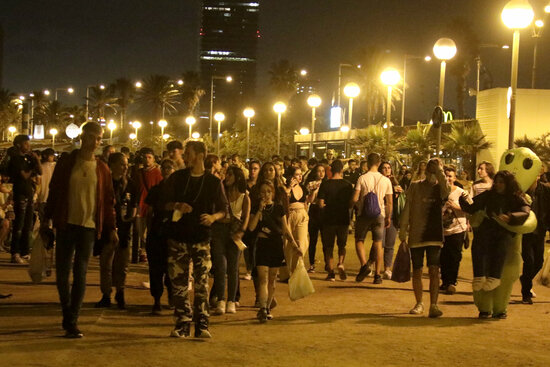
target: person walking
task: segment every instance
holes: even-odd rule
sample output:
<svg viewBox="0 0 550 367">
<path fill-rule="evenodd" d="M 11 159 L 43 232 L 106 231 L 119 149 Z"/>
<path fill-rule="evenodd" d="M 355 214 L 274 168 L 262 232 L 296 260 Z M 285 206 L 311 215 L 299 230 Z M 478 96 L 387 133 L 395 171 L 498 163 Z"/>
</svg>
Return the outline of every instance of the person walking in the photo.
<svg viewBox="0 0 550 367">
<path fill-rule="evenodd" d="M 315 263 L 316 251 L 319 233 L 322 229 L 321 209 L 319 205 L 319 199 L 318 194 L 320 186 L 325 179 L 325 173 L 324 166 L 320 165 L 316 165 L 308 176 L 308 180 L 305 185 L 310 192 L 311 196 L 311 201 L 308 212 L 309 218 L 308 226 L 309 242 L 308 254 L 310 266 L 308 270 L 309 273 L 315 273 Z"/>
<path fill-rule="evenodd" d="M 411 314 L 418 315 L 424 313 L 423 296 L 422 272 L 425 256 L 429 272 L 430 282 L 429 280 L 430 300 L 429 317 L 434 318 L 439 317 L 444 313 L 437 307 L 440 277 L 439 273 L 440 253 L 443 242 L 442 209 L 450 193 L 450 188 L 444 175 L 441 161 L 434 157 L 426 164 L 426 178 L 420 181 L 413 181 L 407 192 L 407 197 L 405 206 L 401 216 L 399 237 L 401 241 L 406 241 L 410 249 L 413 269 L 413 286 L 416 302 L 415 306 L 410 310 Z"/>
<path fill-rule="evenodd" d="M 81 148 L 73 150 L 70 154 L 60 158 L 54 171 L 50 185 L 50 189 L 40 233 L 47 235 L 51 219 L 56 230 L 56 282 L 63 314 L 62 326 L 66 331 L 65 338 L 80 338 L 84 335 L 79 329 L 77 323 L 86 288 L 86 275 L 89 261 L 95 240 L 104 240 L 114 244 L 118 241 L 115 216 L 113 184 L 109 167 L 94 155 L 101 142 L 104 130 L 97 122 L 87 122 L 82 127 Z M 73 282 L 71 288 L 69 282 L 71 267 L 73 271 Z"/>
</svg>

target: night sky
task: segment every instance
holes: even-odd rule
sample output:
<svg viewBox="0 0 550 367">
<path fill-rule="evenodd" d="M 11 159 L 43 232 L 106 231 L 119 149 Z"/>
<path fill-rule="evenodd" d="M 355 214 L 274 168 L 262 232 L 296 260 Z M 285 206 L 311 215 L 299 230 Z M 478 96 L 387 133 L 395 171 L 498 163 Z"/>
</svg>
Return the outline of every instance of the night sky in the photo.
<svg viewBox="0 0 550 367">
<path fill-rule="evenodd" d="M 3 0 L 0 4 L 0 21 L 5 31 L 3 87 L 19 93 L 38 89 L 74 86 L 79 95 L 73 97 L 59 96 L 66 103 L 82 103 L 85 85 L 111 81 L 122 76 L 137 80 L 149 74 L 158 73 L 176 77 L 186 70 L 198 70 L 198 29 L 200 25 L 200 0 L 89 0 L 11 1 Z M 500 13 L 507 0 L 260 0 L 261 7 L 260 22 L 261 35 L 258 58 L 258 87 L 268 85 L 267 71 L 272 61 L 286 58 L 299 68 L 307 68 L 312 77 L 320 80 L 320 93 L 327 103 L 336 87 L 338 62 L 349 62 L 357 49 L 376 44 L 390 52 L 394 67 L 402 69 L 402 54 L 429 55 L 435 41 L 444 34 L 445 22 L 455 15 L 470 19 L 483 44 L 511 44 L 512 34 L 500 20 Z M 437 100 L 439 66 L 437 62 L 410 61 L 408 65 L 407 118 L 426 119 Z M 505 87 L 509 84 L 511 50 L 482 49 L 481 59 L 493 74 L 496 87 Z M 533 45 L 530 30 L 522 31 L 519 79 L 519 88 L 530 86 Z M 549 34 L 544 34 L 539 45 L 537 88 L 550 88 L 550 59 Z M 454 82 L 449 76 L 446 91 L 446 106 L 455 107 Z M 549 0 L 530 0 L 539 18 L 543 17 L 543 8 Z M 468 112 L 472 115 L 476 99 L 468 98 Z M 469 78 L 470 87 L 475 88 L 475 68 Z"/>
</svg>

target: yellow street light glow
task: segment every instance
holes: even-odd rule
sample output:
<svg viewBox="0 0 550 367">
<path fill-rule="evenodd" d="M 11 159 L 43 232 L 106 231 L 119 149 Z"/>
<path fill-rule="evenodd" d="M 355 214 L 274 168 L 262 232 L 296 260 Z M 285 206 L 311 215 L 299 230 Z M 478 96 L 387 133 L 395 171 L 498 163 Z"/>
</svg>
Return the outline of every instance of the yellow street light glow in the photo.
<svg viewBox="0 0 550 367">
<path fill-rule="evenodd" d="M 107 126 L 110 131 L 111 131 L 115 130 L 117 126 L 115 122 L 111 120 L 108 125 L 109 126 Z"/>
<path fill-rule="evenodd" d="M 393 86 L 397 84 L 401 79 L 401 77 L 399 73 L 396 69 L 391 68 L 387 68 L 389 69 L 386 69 L 382 72 L 380 77 L 382 81 L 382 83 L 388 86 Z"/>
<path fill-rule="evenodd" d="M 285 112 L 287 108 L 286 104 L 282 102 L 278 102 L 274 104 L 273 109 L 276 113 L 281 114 Z"/>
<path fill-rule="evenodd" d="M 501 14 L 501 18 L 503 22 L 508 28 L 513 29 L 521 29 L 525 28 L 531 24 L 534 17 L 534 13 L 533 9 L 527 0 L 512 0 L 507 3 L 503 9 Z"/>
<path fill-rule="evenodd" d="M 71 87 L 70 86 L 67 90 L 67 91 L 69 94 L 73 94 L 74 93 L 74 89 Z"/>
<path fill-rule="evenodd" d="M 302 128 L 301 128 L 299 132 L 300 132 L 301 135 L 307 135 L 311 132 L 310 131 L 308 128 L 304 127 Z"/>
<path fill-rule="evenodd" d="M 535 22 L 535 26 L 539 28 L 544 26 L 544 22 L 543 21 L 539 19 L 540 20 L 536 20 Z"/>
<path fill-rule="evenodd" d="M 308 73 L 308 71 L 304 69 L 303 68 L 300 72 L 301 77 L 302 76 L 306 76 Z"/>
<path fill-rule="evenodd" d="M 431 56 L 427 55 L 427 57 L 426 55 L 424 59 L 426 62 L 430 62 L 432 60 Z"/>
<path fill-rule="evenodd" d="M 137 129 L 141 128 L 142 125 L 141 124 L 139 121 L 134 121 L 132 125 L 133 127 L 133 128 Z"/>
<path fill-rule="evenodd" d="M 49 96 L 50 95 L 50 91 L 46 89 L 46 91 L 45 89 L 43 93 L 45 96 Z"/>
<path fill-rule="evenodd" d="M 440 60 L 449 60 L 453 58 L 456 54 L 457 50 L 455 42 L 449 38 L 441 38 L 437 40 L 433 48 L 434 55 Z"/>
<path fill-rule="evenodd" d="M 246 108 L 243 112 L 244 116 L 247 118 L 251 118 L 255 116 L 255 110 L 252 108 Z"/>
<path fill-rule="evenodd" d="M 504 45 L 503 44 L 502 49 L 508 49 L 511 47 L 508 45 Z"/>
<path fill-rule="evenodd" d="M 170 136 L 169 134 L 165 134 L 161 137 L 165 140 L 167 140 L 171 137 Z"/>
<path fill-rule="evenodd" d="M 182 85 L 184 84 L 184 81 L 181 79 L 180 78 L 177 82 L 177 84 L 181 86 Z"/>
<path fill-rule="evenodd" d="M 546 13 L 550 13 L 550 3 L 546 6 L 545 6 L 544 10 Z"/>
<path fill-rule="evenodd" d="M 12 134 L 14 134 L 17 130 L 14 126 L 10 126 L 8 129 L 8 131 Z"/>
<path fill-rule="evenodd" d="M 200 133 L 198 132 L 193 132 L 192 134 L 192 138 L 195 139 L 199 139 L 200 137 Z"/>
<path fill-rule="evenodd" d="M 218 112 L 214 115 L 214 119 L 218 122 L 223 122 L 225 120 L 225 116 L 224 113 L 220 112 Z"/>
<path fill-rule="evenodd" d="M 19 98 L 21 101 L 25 100 L 25 96 L 19 96 Z"/>
<path fill-rule="evenodd" d="M 359 95 L 360 91 L 360 88 L 358 84 L 352 82 L 347 84 L 346 85 L 344 88 L 344 94 L 349 98 L 355 98 Z"/>
<path fill-rule="evenodd" d="M 317 94 L 313 94 L 309 96 L 307 100 L 308 105 L 313 108 L 316 108 L 320 106 L 322 101 L 320 96 L 316 95 Z"/>
<path fill-rule="evenodd" d="M 228 75 L 227 77 L 226 75 L 226 81 L 228 82 L 232 82 L 233 80 L 232 76 Z"/>
<path fill-rule="evenodd" d="M 134 133 L 130 133 L 132 134 L 129 134 L 129 138 L 132 140 L 136 139 L 137 137 L 138 136 Z"/>
<path fill-rule="evenodd" d="M 167 121 L 163 119 L 159 121 L 158 124 L 161 128 L 165 128 L 167 125 Z"/>
<path fill-rule="evenodd" d="M 193 116 L 189 116 L 185 119 L 185 123 L 190 126 L 194 125 L 196 122 L 196 118 Z"/>
<path fill-rule="evenodd" d="M 342 125 L 340 129 L 340 131 L 346 133 L 350 131 L 350 129 L 348 125 Z"/>
<path fill-rule="evenodd" d="M 137 88 L 141 88 L 142 87 L 142 83 L 139 81 L 138 80 L 135 84 L 136 89 Z"/>
<path fill-rule="evenodd" d="M 54 128 L 53 128 L 49 130 L 50 135 L 54 136 L 58 134 L 58 130 Z"/>
<path fill-rule="evenodd" d="M 106 89 L 105 88 L 105 85 L 102 84 L 98 87 L 102 90 Z"/>
</svg>

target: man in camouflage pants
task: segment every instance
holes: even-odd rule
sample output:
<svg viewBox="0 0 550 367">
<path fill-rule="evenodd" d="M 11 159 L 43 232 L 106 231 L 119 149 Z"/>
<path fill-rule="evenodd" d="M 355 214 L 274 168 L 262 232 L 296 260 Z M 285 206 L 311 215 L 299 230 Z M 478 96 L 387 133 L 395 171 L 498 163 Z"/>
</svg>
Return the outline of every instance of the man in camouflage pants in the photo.
<svg viewBox="0 0 550 367">
<path fill-rule="evenodd" d="M 174 212 L 168 235 L 168 271 L 173 287 L 173 297 L 175 308 L 175 329 L 170 333 L 172 337 L 186 338 L 190 336 L 191 321 L 195 321 L 195 338 L 211 338 L 208 328 L 208 276 L 211 266 L 210 245 L 211 231 L 210 226 L 217 220 L 224 218 L 228 212 L 228 205 L 221 180 L 204 169 L 204 159 L 206 155 L 206 148 L 204 142 L 194 141 L 189 141 L 186 146 L 184 156 L 187 168 L 177 171 L 170 176 L 165 185 L 166 209 Z M 192 310 L 189 299 L 189 262 L 193 261 L 193 276 L 195 285 L 194 296 L 194 306 Z"/>
</svg>

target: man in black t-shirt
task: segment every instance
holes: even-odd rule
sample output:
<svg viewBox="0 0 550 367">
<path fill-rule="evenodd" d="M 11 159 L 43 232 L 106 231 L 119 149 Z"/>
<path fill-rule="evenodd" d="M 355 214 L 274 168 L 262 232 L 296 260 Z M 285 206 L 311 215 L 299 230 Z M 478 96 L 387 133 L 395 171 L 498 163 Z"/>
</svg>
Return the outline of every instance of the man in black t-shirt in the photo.
<svg viewBox="0 0 550 367">
<path fill-rule="evenodd" d="M 353 194 L 353 188 L 352 184 L 343 179 L 342 171 L 344 166 L 340 160 L 336 160 L 331 163 L 332 178 L 322 183 L 318 191 L 319 205 L 322 210 L 321 218 L 322 222 L 321 237 L 326 266 L 328 273 L 326 280 L 335 281 L 335 275 L 333 261 L 334 242 L 336 238 L 338 249 L 338 268 L 340 279 L 344 281 L 347 277 L 344 265 L 348 232 L 348 228 L 350 220 L 349 211 L 350 204 Z"/>
<path fill-rule="evenodd" d="M 360 174 L 357 161 L 354 159 L 349 159 L 348 162 L 348 169 L 344 171 L 343 176 L 344 179 L 346 180 L 354 186 L 359 178 Z"/>
<path fill-rule="evenodd" d="M 228 212 L 228 204 L 221 180 L 205 170 L 204 161 L 206 154 L 206 147 L 204 143 L 199 141 L 189 141 L 186 145 L 184 156 L 187 168 L 173 173 L 167 181 L 165 187 L 165 209 L 174 211 L 168 232 L 168 270 L 174 291 L 173 296 L 175 311 L 175 329 L 170 333 L 172 337 L 186 338 L 190 336 L 190 323 L 195 320 L 195 338 L 211 338 L 208 328 L 209 315 L 208 310 L 208 276 L 211 266 L 210 240 L 212 223 L 225 217 Z M 194 293 L 194 306 L 191 310 L 189 298 L 189 265 L 190 259 L 193 263 Z"/>
<path fill-rule="evenodd" d="M 33 198 L 35 189 L 33 181 L 33 177 L 40 175 L 42 171 L 39 157 L 31 151 L 29 137 L 26 135 L 18 135 L 13 140 L 14 149 L 11 153 L 10 159 L 8 165 L 8 173 L 13 184 L 14 218 L 13 223 L 11 247 L 11 262 L 14 263 L 24 264 L 26 261 L 21 258 L 27 255 L 29 250 L 29 244 L 32 227 L 33 205 Z"/>
</svg>

